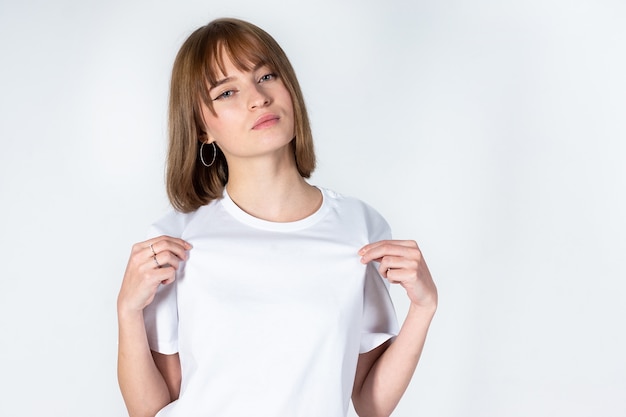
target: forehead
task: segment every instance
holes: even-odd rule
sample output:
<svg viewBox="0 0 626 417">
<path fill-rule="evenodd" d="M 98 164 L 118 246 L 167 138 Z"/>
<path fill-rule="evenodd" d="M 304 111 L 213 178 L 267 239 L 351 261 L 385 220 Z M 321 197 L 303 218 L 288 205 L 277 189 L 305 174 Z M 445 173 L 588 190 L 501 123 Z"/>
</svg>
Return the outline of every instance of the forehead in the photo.
<svg viewBox="0 0 626 417">
<path fill-rule="evenodd" d="M 212 76 L 211 78 L 215 77 L 218 80 L 232 76 L 238 73 L 244 73 L 253 72 L 266 64 L 263 62 L 238 62 L 226 54 L 219 59 L 212 63 L 212 69 L 211 67 Z"/>
<path fill-rule="evenodd" d="M 246 42 L 245 44 L 237 43 L 234 44 L 223 42 L 215 48 L 217 49 L 207 58 L 206 77 L 208 84 L 212 86 L 222 79 L 236 72 L 248 72 L 253 71 L 264 65 L 269 65 L 269 60 L 266 54 L 261 53 L 260 48 L 252 42 Z"/>
</svg>

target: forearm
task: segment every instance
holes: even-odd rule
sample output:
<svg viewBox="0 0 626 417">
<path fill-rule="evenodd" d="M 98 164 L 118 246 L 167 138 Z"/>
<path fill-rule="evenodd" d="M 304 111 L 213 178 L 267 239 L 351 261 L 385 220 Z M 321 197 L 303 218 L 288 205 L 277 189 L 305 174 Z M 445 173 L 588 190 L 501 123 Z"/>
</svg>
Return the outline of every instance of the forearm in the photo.
<svg viewBox="0 0 626 417">
<path fill-rule="evenodd" d="M 125 313 L 118 311 L 119 336 L 118 355 L 118 379 L 121 391 L 129 413 L 130 417 L 154 417 L 157 412 L 171 401 L 170 395 L 165 381 L 155 364 L 148 344 L 142 312 Z"/>
<path fill-rule="evenodd" d="M 394 341 L 376 361 L 362 384 L 358 398 L 354 406 L 360 417 L 368 417 L 389 416 L 395 408 L 406 390 L 410 382 L 420 358 L 432 318 L 435 312 L 435 307 L 417 307 L 412 304 L 398 335 Z"/>
</svg>

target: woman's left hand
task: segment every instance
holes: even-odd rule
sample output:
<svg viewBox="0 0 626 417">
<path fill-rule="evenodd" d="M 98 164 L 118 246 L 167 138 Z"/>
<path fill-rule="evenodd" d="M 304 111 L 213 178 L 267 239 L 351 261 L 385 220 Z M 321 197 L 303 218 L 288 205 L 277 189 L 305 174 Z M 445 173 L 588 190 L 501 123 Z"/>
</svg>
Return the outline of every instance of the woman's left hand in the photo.
<svg viewBox="0 0 626 417">
<path fill-rule="evenodd" d="M 429 307 L 436 308 L 438 299 L 437 289 L 421 252 L 416 242 L 411 240 L 384 240 L 369 244 L 360 249 L 361 262 L 366 264 L 372 261 L 379 262 L 379 273 L 391 282 L 399 284 L 405 289 L 412 304 L 418 307 Z"/>
</svg>

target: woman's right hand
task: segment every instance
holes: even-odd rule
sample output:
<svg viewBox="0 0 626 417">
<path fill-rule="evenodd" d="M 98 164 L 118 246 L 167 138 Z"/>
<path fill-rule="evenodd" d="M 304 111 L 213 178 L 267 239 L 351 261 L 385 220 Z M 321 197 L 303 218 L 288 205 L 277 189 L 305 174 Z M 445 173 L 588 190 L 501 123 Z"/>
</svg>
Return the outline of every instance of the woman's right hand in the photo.
<svg viewBox="0 0 626 417">
<path fill-rule="evenodd" d="M 132 249 L 118 297 L 118 312 L 140 312 L 153 301 L 157 290 L 160 284 L 168 285 L 175 280 L 175 274 L 181 262 L 187 259 L 189 250 L 192 246 L 184 240 L 164 235 L 135 244 Z"/>
</svg>

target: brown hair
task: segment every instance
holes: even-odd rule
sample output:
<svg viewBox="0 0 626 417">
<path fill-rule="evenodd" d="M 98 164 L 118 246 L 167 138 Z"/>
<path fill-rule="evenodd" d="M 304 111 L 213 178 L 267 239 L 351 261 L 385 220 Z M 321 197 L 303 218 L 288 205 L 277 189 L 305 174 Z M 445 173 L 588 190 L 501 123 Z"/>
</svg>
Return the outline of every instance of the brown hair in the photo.
<svg viewBox="0 0 626 417">
<path fill-rule="evenodd" d="M 167 194 L 173 207 L 179 211 L 190 212 L 222 196 L 224 187 L 228 180 L 228 167 L 224 155 L 218 148 L 214 164 L 208 168 L 203 165 L 199 156 L 200 143 L 207 140 L 201 110 L 202 102 L 213 112 L 212 101 L 209 96 L 210 85 L 214 85 L 220 73 L 224 73 L 224 51 L 239 70 L 248 71 L 259 64 L 266 65 L 281 78 L 292 99 L 294 111 L 295 137 L 292 143 L 297 168 L 301 176 L 309 178 L 315 167 L 315 157 L 311 130 L 302 93 L 294 71 L 284 51 L 270 35 L 255 25 L 238 19 L 225 18 L 215 20 L 193 32 L 182 45 L 174 62 L 171 81 L 169 105 L 169 144 L 166 173 Z M 211 160 L 213 155 L 208 155 L 204 160 Z"/>
</svg>

